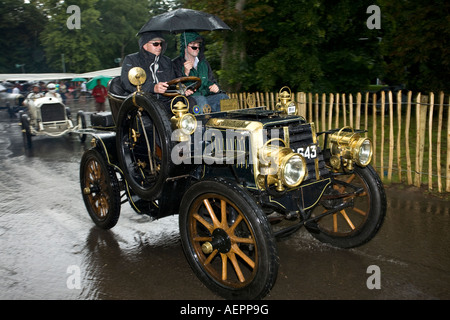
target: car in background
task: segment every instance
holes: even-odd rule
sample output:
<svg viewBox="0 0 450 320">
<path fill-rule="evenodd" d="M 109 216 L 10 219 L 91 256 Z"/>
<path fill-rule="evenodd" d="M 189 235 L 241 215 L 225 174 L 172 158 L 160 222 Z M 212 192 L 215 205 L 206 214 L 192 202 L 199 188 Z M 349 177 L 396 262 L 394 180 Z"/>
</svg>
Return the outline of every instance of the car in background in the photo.
<svg viewBox="0 0 450 320">
<path fill-rule="evenodd" d="M 22 130 L 25 148 L 32 148 L 32 137 L 39 136 L 43 136 L 58 137 L 66 134 L 77 133 L 79 129 L 86 128 L 86 121 L 84 113 L 80 110 L 77 114 L 77 125 L 74 125 L 71 118 L 70 108 L 66 107 L 59 98 L 52 97 L 43 97 L 35 99 L 26 99 L 24 103 L 26 107 L 26 111 L 20 111 L 19 113 L 20 123 Z M 80 140 L 84 142 L 86 135 L 84 134 L 80 134 Z"/>
</svg>

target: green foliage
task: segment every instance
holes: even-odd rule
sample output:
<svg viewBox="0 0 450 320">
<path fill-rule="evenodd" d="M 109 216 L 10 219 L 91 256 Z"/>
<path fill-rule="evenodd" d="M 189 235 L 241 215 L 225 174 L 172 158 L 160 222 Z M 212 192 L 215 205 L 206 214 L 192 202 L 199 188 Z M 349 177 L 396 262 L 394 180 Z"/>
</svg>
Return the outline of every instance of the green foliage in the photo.
<svg viewBox="0 0 450 320">
<path fill-rule="evenodd" d="M 223 54 L 221 67 L 219 71 L 221 84 L 229 90 L 255 90 L 273 91 L 282 86 L 287 85 L 296 90 L 329 92 L 330 91 L 342 91 L 353 92 L 361 90 L 378 77 L 380 71 L 377 65 L 381 65 L 381 57 L 377 40 L 378 32 L 369 30 L 366 25 L 367 15 L 366 10 L 373 0 L 357 1 L 343 0 L 338 2 L 329 0 L 267 0 L 263 1 L 247 0 L 228 1 L 186 0 L 186 7 L 199 8 L 218 15 L 233 28 L 233 32 L 224 34 Z M 361 37 L 369 41 L 360 41 Z"/>
<path fill-rule="evenodd" d="M 44 2 L 48 11 L 49 21 L 40 37 L 45 48 L 48 65 L 54 70 L 62 71 L 62 54 L 66 65 L 66 72 L 84 72 L 98 69 L 100 65 L 98 46 L 96 46 L 100 41 L 99 32 L 101 25 L 99 21 L 100 11 L 94 8 L 98 0 L 84 0 L 78 1 L 70 0 L 63 3 L 53 0 L 45 0 Z M 67 26 L 67 19 L 72 15 L 66 11 L 69 5 L 76 5 L 80 7 L 81 11 L 81 29 L 69 29 Z"/>
<path fill-rule="evenodd" d="M 387 1 L 383 0 L 379 2 L 383 12 L 385 34 L 382 41 L 382 48 L 385 59 L 385 66 L 384 70 L 386 81 L 390 83 L 404 83 L 408 89 L 418 91 L 450 91 L 450 2 L 443 0 L 439 0 L 431 2 L 422 0 L 406 1 Z"/>
<path fill-rule="evenodd" d="M 46 21 L 44 14 L 37 5 L 37 1 L 33 0 L 28 4 L 24 4 L 23 1 L 13 0 L 2 0 L 0 3 L 0 27 L 1 31 L 0 40 L 0 46 L 2 50 L 0 57 L 0 73 L 22 73 L 22 67 L 18 68 L 15 66 L 24 64 L 23 69 L 26 72 L 44 72 L 46 68 L 44 53 L 38 37 L 45 25 Z"/>
<path fill-rule="evenodd" d="M 341 1 L 327 0 L 90 0 L 31 0 L 27 5 L 21 0 L 1 0 L 0 5 L 0 44 L 5 54 L 0 55 L 0 72 L 22 72 L 15 66 L 23 64 L 26 72 L 63 72 L 62 58 L 63 54 L 67 72 L 84 72 L 118 66 L 117 59 L 138 50 L 136 33 L 151 16 L 179 7 L 191 8 L 215 14 L 224 20 L 233 30 L 221 32 L 204 32 L 208 50 L 206 55 L 217 75 L 222 87 L 229 91 L 275 91 L 286 84 L 294 91 L 339 92 L 353 92 L 363 90 L 379 78 L 390 84 L 405 84 L 407 88 L 417 91 L 449 91 L 450 45 L 450 2 L 443 0 L 437 0 L 432 3 L 424 0 L 392 1 L 382 0 Z M 69 29 L 66 24 L 70 14 L 65 11 L 71 3 L 81 8 L 81 29 Z M 366 10 L 373 3 L 381 8 L 381 29 L 368 29 L 366 22 L 370 15 Z M 166 54 L 172 58 L 178 55 L 177 36 L 167 35 L 169 46 Z"/>
<path fill-rule="evenodd" d="M 110 68 L 119 66 L 115 59 L 122 61 L 127 54 L 138 50 L 138 38 L 136 35 L 144 23 L 148 20 L 150 16 L 149 12 L 150 8 L 149 4 L 144 1 L 128 0 L 99 0 L 98 5 L 100 13 L 100 21 L 101 25 L 100 34 L 100 41 L 97 45 L 99 49 L 99 55 L 101 64 L 101 68 Z"/>
</svg>

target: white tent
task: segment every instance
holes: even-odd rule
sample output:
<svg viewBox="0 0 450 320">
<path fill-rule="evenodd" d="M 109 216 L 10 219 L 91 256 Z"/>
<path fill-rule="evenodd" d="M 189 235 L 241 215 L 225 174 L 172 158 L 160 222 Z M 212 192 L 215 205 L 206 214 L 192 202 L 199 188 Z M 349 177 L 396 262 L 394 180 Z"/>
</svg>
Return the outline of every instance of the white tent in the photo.
<svg viewBox="0 0 450 320">
<path fill-rule="evenodd" d="M 108 76 L 112 77 L 119 76 L 121 72 L 121 67 L 113 68 L 78 74 L 79 73 L 39 73 L 5 74 L 0 74 L 0 81 L 40 81 L 63 80 L 68 80 L 79 77 L 89 79 L 101 75 Z"/>
</svg>

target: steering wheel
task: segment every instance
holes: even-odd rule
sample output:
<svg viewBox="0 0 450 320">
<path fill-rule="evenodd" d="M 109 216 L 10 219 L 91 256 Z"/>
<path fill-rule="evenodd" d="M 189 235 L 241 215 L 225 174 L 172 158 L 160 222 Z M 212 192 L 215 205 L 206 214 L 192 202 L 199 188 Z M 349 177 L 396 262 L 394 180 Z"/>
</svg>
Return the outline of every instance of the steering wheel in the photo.
<svg viewBox="0 0 450 320">
<path fill-rule="evenodd" d="M 174 97 L 178 95 L 185 95 L 185 92 L 190 89 L 194 91 L 200 87 L 201 83 L 201 79 L 197 77 L 189 76 L 191 77 L 180 77 L 172 80 L 168 82 L 169 87 L 168 87 L 166 91 L 163 95 L 169 97 Z M 188 82 L 192 82 L 193 80 L 193 83 L 186 85 L 183 83 Z"/>
</svg>

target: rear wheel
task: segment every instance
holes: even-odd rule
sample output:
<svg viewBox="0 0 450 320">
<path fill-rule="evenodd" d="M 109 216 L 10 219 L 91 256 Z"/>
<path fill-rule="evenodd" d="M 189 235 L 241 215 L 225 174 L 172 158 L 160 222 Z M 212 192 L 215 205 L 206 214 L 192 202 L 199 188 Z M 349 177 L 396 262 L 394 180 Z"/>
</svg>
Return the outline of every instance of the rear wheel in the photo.
<svg viewBox="0 0 450 320">
<path fill-rule="evenodd" d="M 278 270 L 278 258 L 276 244 L 269 224 L 262 210 L 248 193 L 236 184 L 222 180 L 199 181 L 187 191 L 181 203 L 180 224 L 181 239 L 186 256 L 193 270 L 202 282 L 214 292 L 227 299 L 256 299 L 263 298 L 269 291 L 275 282 Z"/>
<path fill-rule="evenodd" d="M 315 208 L 313 215 L 317 216 L 329 210 L 348 204 L 349 206 L 329 215 L 317 220 L 318 229 L 310 233 L 319 240 L 343 248 L 349 248 L 359 246 L 367 242 L 374 237 L 380 228 L 384 219 L 386 211 L 386 198 L 384 188 L 381 181 L 374 169 L 370 166 L 363 168 L 356 166 L 351 173 L 344 173 L 334 176 L 332 183 L 327 189 L 322 197 L 319 207 Z"/>
<path fill-rule="evenodd" d="M 107 165 L 101 154 L 92 148 L 84 153 L 81 160 L 80 171 L 80 181 L 83 198 L 85 205 L 90 216 L 96 225 L 104 229 L 109 229 L 115 226 L 119 218 L 121 206 L 120 197 L 120 190 L 117 177 L 113 169 Z"/>
</svg>

